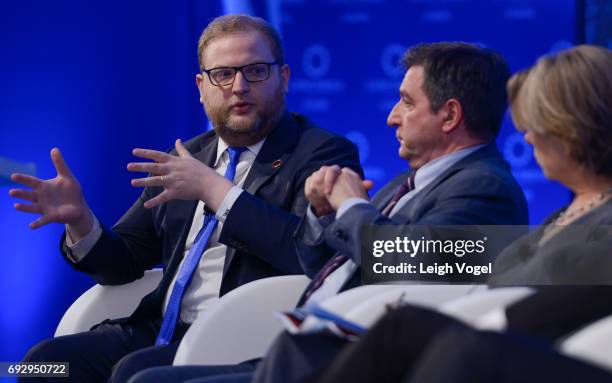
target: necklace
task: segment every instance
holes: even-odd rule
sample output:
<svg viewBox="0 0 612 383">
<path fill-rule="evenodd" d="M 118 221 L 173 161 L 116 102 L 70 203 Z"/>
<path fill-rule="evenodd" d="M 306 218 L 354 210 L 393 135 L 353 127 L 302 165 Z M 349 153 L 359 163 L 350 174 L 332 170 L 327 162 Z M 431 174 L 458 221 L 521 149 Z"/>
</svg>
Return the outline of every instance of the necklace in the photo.
<svg viewBox="0 0 612 383">
<path fill-rule="evenodd" d="M 612 188 L 599 193 L 586 204 L 573 211 L 565 211 L 560 213 L 559 216 L 546 226 L 538 243 L 540 245 L 541 245 L 561 230 L 567 224 L 592 209 L 603 203 L 612 193 Z"/>
<path fill-rule="evenodd" d="M 599 193 L 586 204 L 572 211 L 567 210 L 560 213 L 558 217 L 554 220 L 553 225 L 562 225 L 573 220 L 575 218 L 581 215 L 599 205 L 612 194 L 612 188 L 607 190 Z"/>
</svg>

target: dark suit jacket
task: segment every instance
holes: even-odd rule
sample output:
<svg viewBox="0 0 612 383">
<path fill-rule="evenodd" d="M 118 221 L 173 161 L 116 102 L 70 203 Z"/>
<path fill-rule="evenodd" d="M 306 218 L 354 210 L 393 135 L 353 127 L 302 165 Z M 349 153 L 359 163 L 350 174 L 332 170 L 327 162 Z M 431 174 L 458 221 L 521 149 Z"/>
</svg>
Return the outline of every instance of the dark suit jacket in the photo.
<svg viewBox="0 0 612 383">
<path fill-rule="evenodd" d="M 541 245 L 537 245 L 547 226 L 541 226 L 513 243 L 501 253 L 493 266 L 494 275 L 490 279 L 489 284 L 494 285 L 612 285 L 612 200 L 609 200 L 601 206 L 579 218 L 571 224 L 561 230 Z M 550 222 L 560 214 L 561 209 L 545 220 L 545 224 Z"/>
<path fill-rule="evenodd" d="M 612 382 L 612 375 L 610 371 L 581 360 L 575 359 L 560 353 L 549 345 L 520 334 L 502 334 L 491 332 L 482 332 L 453 326 L 436 338 L 418 360 L 417 366 L 408 374 L 395 381 L 405 383 L 449 383 L 501 382 L 510 383 L 573 382 L 606 383 Z M 395 380 L 377 380 L 392 383 Z"/>
<path fill-rule="evenodd" d="M 308 204 L 303 192 L 305 179 L 322 165 L 339 164 L 362 172 L 356 147 L 346 139 L 315 127 L 303 116 L 285 113 L 278 126 L 270 133 L 255 160 L 244 183 L 245 190 L 235 202 L 224 223 L 219 241 L 228 246 L 224 267 L 220 296 L 241 285 L 260 278 L 289 274 L 303 274 L 292 241 L 292 235 Z M 124 284 L 141 277 L 145 270 L 161 264 L 165 268 L 163 278 L 158 288 L 142 300 L 131 319 L 154 318 L 161 316 L 161 305 L 165 294 L 183 256 L 185 243 L 198 201 L 173 200 L 152 209 L 143 208 L 143 203 L 161 192 L 159 187 L 145 188 L 140 197 L 112 229 L 104 228 L 102 236 L 87 256 L 76 264 L 70 263 L 75 269 L 88 273 L 100 284 Z M 202 162 L 212 167 L 216 154 L 218 138 L 214 131 L 209 131 L 186 142 L 185 147 Z M 62 237 L 62 249 L 64 253 L 69 251 Z M 271 165 L 279 159 L 282 164 L 279 168 Z"/>
<path fill-rule="evenodd" d="M 534 294 L 511 305 L 505 309 L 508 326 L 510 330 L 519 331 L 550 340 L 555 340 L 567 335 L 595 321 L 612 314 L 612 285 L 605 286 L 541 286 Z"/>
<path fill-rule="evenodd" d="M 360 204 L 353 207 L 327 227 L 324 234 L 324 242 L 312 243 L 307 240 L 307 225 L 301 224 L 296 232 L 296 244 L 303 267 L 307 274 L 312 277 L 322 268 L 329 258 L 329 252 L 339 252 L 348 256 L 359 265 L 361 264 L 361 228 L 365 225 L 389 225 L 389 230 L 393 230 L 394 225 L 526 225 L 528 221 L 527 204 L 522 191 L 510 171 L 510 167 L 493 143 L 477 150 L 456 163 L 445 171 L 404 205 L 391 219 L 380 212 L 389 202 L 398 186 L 406 180 L 411 172 L 402 173 L 386 185 L 373 197 L 372 204 Z M 353 277 L 345 285 L 342 290 L 354 287 L 360 284 L 360 273 L 356 272 Z M 404 226 L 401 233 L 405 233 Z"/>
</svg>

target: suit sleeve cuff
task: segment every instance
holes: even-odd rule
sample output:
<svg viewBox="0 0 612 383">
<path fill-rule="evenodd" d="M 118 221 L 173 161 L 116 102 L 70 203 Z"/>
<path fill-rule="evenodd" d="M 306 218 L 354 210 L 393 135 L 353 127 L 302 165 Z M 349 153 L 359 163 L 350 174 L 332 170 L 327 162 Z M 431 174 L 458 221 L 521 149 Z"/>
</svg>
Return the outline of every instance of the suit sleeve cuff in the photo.
<svg viewBox="0 0 612 383">
<path fill-rule="evenodd" d="M 235 202 L 244 190 L 239 187 L 234 185 L 229 191 L 221 203 L 216 213 L 217 219 L 221 222 L 225 222 L 225 221 Z"/>
<path fill-rule="evenodd" d="M 343 215 L 351 208 L 356 205 L 361 204 L 369 204 L 369 201 L 365 199 L 353 197 L 354 198 L 349 198 L 342 203 L 339 207 L 336 213 L 336 219 L 338 219 Z"/>
<path fill-rule="evenodd" d="M 90 252 L 102 235 L 102 229 L 99 221 L 95 215 L 93 217 L 93 227 L 89 234 L 88 234 L 79 241 L 75 243 L 72 239 L 66 224 L 66 245 L 70 251 L 66 255 L 68 259 L 74 263 L 78 263 L 80 261 Z"/>
</svg>

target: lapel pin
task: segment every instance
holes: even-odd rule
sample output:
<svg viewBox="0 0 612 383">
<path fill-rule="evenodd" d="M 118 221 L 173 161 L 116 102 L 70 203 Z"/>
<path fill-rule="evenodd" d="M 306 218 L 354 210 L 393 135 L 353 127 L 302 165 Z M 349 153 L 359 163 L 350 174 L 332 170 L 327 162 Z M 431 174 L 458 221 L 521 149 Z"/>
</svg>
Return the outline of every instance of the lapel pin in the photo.
<svg viewBox="0 0 612 383">
<path fill-rule="evenodd" d="M 282 161 L 279 159 L 278 159 L 272 162 L 272 168 L 274 169 L 278 168 L 282 165 Z"/>
</svg>

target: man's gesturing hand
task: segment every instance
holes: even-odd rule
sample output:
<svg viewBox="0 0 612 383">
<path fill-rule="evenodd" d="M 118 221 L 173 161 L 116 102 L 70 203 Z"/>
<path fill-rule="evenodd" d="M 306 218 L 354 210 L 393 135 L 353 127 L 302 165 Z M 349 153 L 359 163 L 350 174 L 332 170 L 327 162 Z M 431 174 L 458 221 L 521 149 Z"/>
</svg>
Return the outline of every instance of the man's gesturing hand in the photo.
<svg viewBox="0 0 612 383">
<path fill-rule="evenodd" d="M 215 171 L 198 160 L 192 157 L 180 140 L 176 140 L 175 146 L 178 156 L 159 151 L 144 149 L 133 149 L 133 156 L 152 160 L 156 162 L 128 163 L 127 170 L 135 172 L 146 172 L 150 173 L 148 177 L 131 180 L 132 186 L 141 187 L 159 186 L 164 188 L 164 191 L 153 198 L 145 202 L 144 207 L 151 208 L 174 199 L 193 200 L 203 200 L 211 210 L 216 211 L 233 184 Z"/>
<path fill-rule="evenodd" d="M 42 215 L 30 224 L 29 228 L 35 229 L 43 226 L 51 222 L 55 222 L 67 224 L 73 240 L 77 241 L 84 236 L 91 230 L 93 223 L 93 216 L 83 196 L 81 186 L 70 170 L 58 148 L 53 148 L 50 153 L 52 161 L 57 172 L 57 177 L 45 180 L 25 174 L 17 173 L 11 175 L 11 179 L 15 182 L 30 188 L 32 190 L 20 189 L 10 189 L 9 196 L 31 202 L 29 204 L 15 203 L 15 210 Z"/>
</svg>

